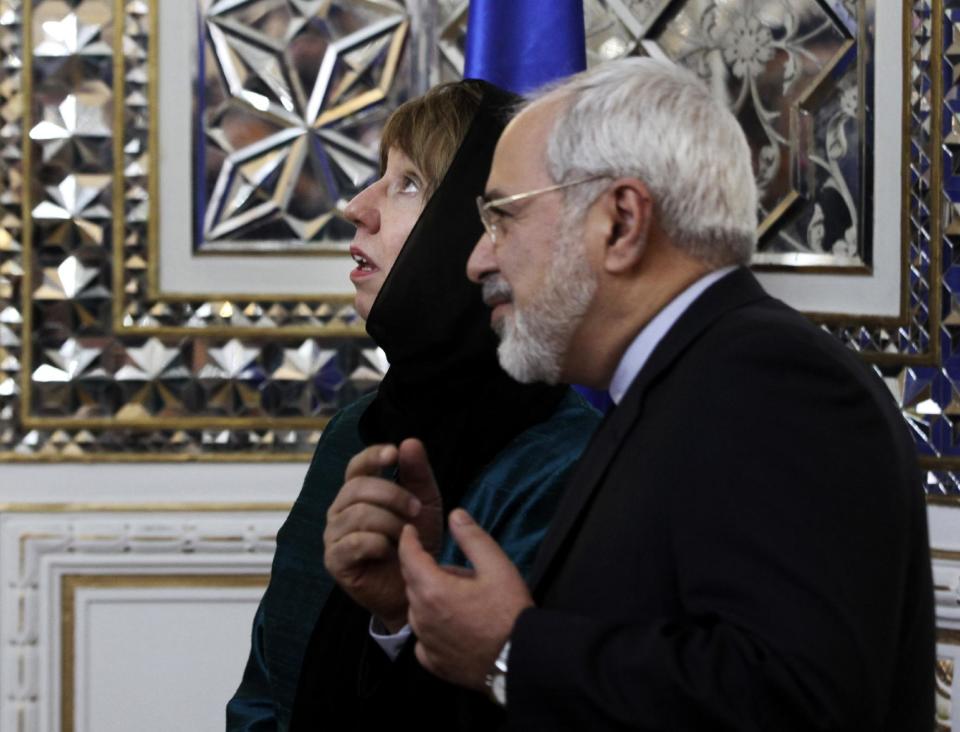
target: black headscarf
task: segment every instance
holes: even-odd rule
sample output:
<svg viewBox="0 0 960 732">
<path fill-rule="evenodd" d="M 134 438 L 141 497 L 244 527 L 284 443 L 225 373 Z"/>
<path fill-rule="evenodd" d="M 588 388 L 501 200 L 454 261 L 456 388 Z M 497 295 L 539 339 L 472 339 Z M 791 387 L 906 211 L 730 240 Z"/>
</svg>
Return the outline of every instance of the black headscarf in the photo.
<svg viewBox="0 0 960 732">
<path fill-rule="evenodd" d="M 360 419 L 359 428 L 364 444 L 397 443 L 408 437 L 419 437 L 425 444 L 443 499 L 445 513 L 457 506 L 472 481 L 515 436 L 549 416 L 565 393 L 565 387 L 518 384 L 503 372 L 496 357 L 497 339 L 490 327 L 488 308 L 482 303 L 480 287 L 466 279 L 466 262 L 483 231 L 474 200 L 483 192 L 495 146 L 517 97 L 484 82 L 471 80 L 483 92 L 479 108 L 445 176 L 418 219 L 377 296 L 367 322 L 368 333 L 385 352 L 391 365 L 374 398 Z M 395 663 L 388 661 L 380 649 L 372 649 L 368 632 L 369 614 L 336 586 L 328 597 L 313 632 L 301 673 L 291 729 L 366 729 L 391 724 L 409 715 L 425 730 L 465 727 L 488 728 L 486 716 L 497 710 L 477 695 L 443 683 L 418 666 L 410 643 Z"/>
<path fill-rule="evenodd" d="M 496 356 L 497 338 L 491 329 L 489 309 L 482 303 L 480 287 L 466 279 L 466 262 L 483 231 L 474 200 L 483 192 L 493 152 L 516 97 L 482 81 L 470 81 L 480 86 L 483 94 L 480 106 L 447 172 L 411 232 L 376 298 L 367 322 L 368 333 L 385 352 L 391 365 L 374 399 L 360 420 L 360 432 L 365 444 L 395 443 L 412 436 L 423 440 L 448 511 L 456 506 L 472 479 L 514 436 L 550 415 L 563 393 L 564 388 L 518 384 L 501 369 Z"/>
</svg>

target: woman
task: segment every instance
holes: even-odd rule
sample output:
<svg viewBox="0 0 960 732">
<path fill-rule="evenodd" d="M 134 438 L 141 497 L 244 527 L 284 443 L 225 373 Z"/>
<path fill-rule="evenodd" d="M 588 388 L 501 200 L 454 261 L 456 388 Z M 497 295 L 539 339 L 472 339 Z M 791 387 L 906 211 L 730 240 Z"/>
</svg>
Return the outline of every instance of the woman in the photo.
<svg viewBox="0 0 960 732">
<path fill-rule="evenodd" d="M 352 274 L 358 312 L 367 319 L 367 331 L 388 356 L 391 366 L 376 392 L 346 407 L 331 421 L 320 440 L 299 497 L 278 536 L 271 581 L 255 617 L 252 648 L 242 684 L 228 706 L 229 730 L 288 729 L 292 715 L 295 729 L 375 729 L 408 718 L 427 729 L 458 727 L 451 715 L 473 720 L 499 712 L 480 696 L 443 684 L 418 667 L 409 641 L 394 661 L 370 637 L 371 615 L 339 589 L 323 568 L 325 515 L 340 487 L 348 460 L 369 444 L 393 443 L 414 435 L 424 441 L 447 512 L 461 504 L 497 539 L 523 571 L 529 570 L 565 477 L 598 422 L 596 413 L 568 388 L 514 383 L 497 365 L 497 343 L 478 289 L 465 278 L 465 263 L 482 230 L 473 202 L 484 186 L 495 145 L 514 98 L 484 82 L 466 81 L 439 87 L 399 108 L 387 123 L 381 142 L 381 178 L 358 195 L 344 212 L 358 229 L 351 251 L 358 265 Z M 444 563 L 465 563 L 448 537 L 440 555 Z"/>
</svg>

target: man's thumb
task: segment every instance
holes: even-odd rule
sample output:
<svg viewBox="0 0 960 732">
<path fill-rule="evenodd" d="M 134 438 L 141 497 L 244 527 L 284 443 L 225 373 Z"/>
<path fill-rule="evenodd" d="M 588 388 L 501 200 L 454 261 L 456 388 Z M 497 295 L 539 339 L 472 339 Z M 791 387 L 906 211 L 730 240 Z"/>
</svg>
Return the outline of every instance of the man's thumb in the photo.
<svg viewBox="0 0 960 732">
<path fill-rule="evenodd" d="M 456 542 L 472 565 L 479 571 L 492 562 L 504 557 L 502 550 L 493 538 L 480 526 L 473 519 L 465 510 L 459 508 L 450 512 L 449 521 L 451 532 Z"/>
</svg>

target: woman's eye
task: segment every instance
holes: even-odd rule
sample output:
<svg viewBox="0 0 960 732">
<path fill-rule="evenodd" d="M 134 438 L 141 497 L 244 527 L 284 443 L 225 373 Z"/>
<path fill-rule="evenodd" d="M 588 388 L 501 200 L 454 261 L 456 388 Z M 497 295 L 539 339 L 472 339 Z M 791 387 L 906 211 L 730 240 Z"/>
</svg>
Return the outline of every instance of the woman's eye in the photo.
<svg viewBox="0 0 960 732">
<path fill-rule="evenodd" d="M 415 194 L 420 192 L 420 184 L 418 180 L 409 176 L 404 176 L 401 183 L 400 192 L 403 193 L 411 193 Z"/>
</svg>

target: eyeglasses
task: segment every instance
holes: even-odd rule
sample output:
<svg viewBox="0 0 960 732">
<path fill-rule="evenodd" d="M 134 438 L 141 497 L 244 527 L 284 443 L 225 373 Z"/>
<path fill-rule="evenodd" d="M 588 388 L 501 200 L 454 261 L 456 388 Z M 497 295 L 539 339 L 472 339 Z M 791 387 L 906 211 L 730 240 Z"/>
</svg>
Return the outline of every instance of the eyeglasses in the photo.
<svg viewBox="0 0 960 732">
<path fill-rule="evenodd" d="M 609 177 L 603 174 L 598 174 L 575 180 L 487 201 L 483 195 L 477 196 L 476 200 L 479 216 L 484 227 L 492 242 L 496 244 L 498 227 L 502 213 L 493 210 L 501 206 L 530 198 L 542 194 Z"/>
</svg>

